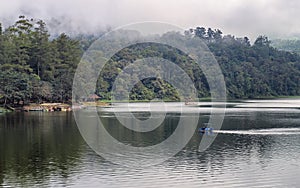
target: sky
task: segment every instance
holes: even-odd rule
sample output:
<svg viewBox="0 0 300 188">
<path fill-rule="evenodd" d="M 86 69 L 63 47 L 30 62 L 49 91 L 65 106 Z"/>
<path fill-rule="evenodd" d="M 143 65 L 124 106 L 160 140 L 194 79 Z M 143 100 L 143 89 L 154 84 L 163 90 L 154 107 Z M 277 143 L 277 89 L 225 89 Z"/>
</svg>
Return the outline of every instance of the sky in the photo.
<svg viewBox="0 0 300 188">
<path fill-rule="evenodd" d="M 300 36 L 300 22 L 299 17 L 300 1 L 296 0 L 195 0 L 0 0 L 0 22 L 6 27 L 16 21 L 19 15 L 25 15 L 30 18 L 43 19 L 47 24 L 51 33 L 59 33 L 63 32 L 70 33 L 92 33 L 111 28 L 119 27 L 123 25 L 137 22 L 150 21 L 157 21 L 170 23 L 186 29 L 198 26 L 202 26 L 220 29 L 226 34 L 231 34 L 240 37 L 247 36 L 253 40 L 260 35 L 266 35 L 272 38 L 283 38 L 296 36 Z"/>
</svg>

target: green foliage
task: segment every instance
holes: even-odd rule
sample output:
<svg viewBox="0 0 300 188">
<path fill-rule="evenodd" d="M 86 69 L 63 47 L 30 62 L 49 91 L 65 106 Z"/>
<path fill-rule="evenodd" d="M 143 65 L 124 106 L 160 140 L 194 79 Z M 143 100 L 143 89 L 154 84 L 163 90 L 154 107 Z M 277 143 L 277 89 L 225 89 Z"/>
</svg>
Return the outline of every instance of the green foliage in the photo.
<svg viewBox="0 0 300 188">
<path fill-rule="evenodd" d="M 226 83 L 229 98 L 255 98 L 273 96 L 291 96 L 300 94 L 300 56 L 294 53 L 278 50 L 271 46 L 271 41 L 265 36 L 259 36 L 251 47 L 248 37 L 240 38 L 236 38 L 233 36 L 228 35 L 222 37 L 222 39 L 216 42 L 211 43 L 207 41 L 207 45 L 214 54 L 220 65 L 224 75 Z"/>
<path fill-rule="evenodd" d="M 1 71 L 0 74 L 0 80 L 2 95 L 2 97 L 4 101 L 4 107 L 8 102 L 13 104 L 16 103 L 18 104 L 21 101 L 27 101 L 31 98 L 33 89 L 32 86 L 32 82 L 36 80 L 38 78 L 35 75 L 22 72 L 16 71 L 12 69 L 7 69 L 9 70 Z"/>
<path fill-rule="evenodd" d="M 207 83 L 203 73 L 192 59 L 178 50 L 171 47 L 155 43 L 145 43 L 141 44 L 136 44 L 122 50 L 113 56 L 110 62 L 105 65 L 99 77 L 97 85 L 97 94 L 101 96 L 105 99 L 110 99 L 112 96 L 103 95 L 103 93 L 109 93 L 112 89 L 116 77 L 126 68 L 127 68 L 125 72 L 123 72 L 124 78 L 121 77 L 121 83 L 130 83 L 139 78 L 139 74 L 142 72 L 152 73 L 156 75 L 156 79 L 152 78 L 143 79 L 141 82 L 137 83 L 130 92 L 129 99 L 134 100 L 151 100 L 156 98 L 170 101 L 177 101 L 180 99 L 178 91 L 169 83 L 161 79 L 162 77 L 157 70 L 168 70 L 168 67 L 162 65 L 158 66 L 157 65 L 141 67 L 135 65 L 133 62 L 145 58 L 158 57 L 173 62 L 186 72 L 193 82 L 197 83 L 195 87 L 198 89 L 200 98 L 209 94 L 208 87 L 202 87 L 207 84 Z M 181 88 L 185 88 L 185 82 L 182 82 L 182 74 L 169 71 L 168 76 L 171 81 L 172 80 L 178 84 L 181 84 Z M 128 68 L 130 64 L 132 66 Z M 119 90 L 124 88 L 118 88 Z M 181 92 L 185 94 L 185 91 Z M 184 97 L 190 97 L 189 95 Z"/>
<path fill-rule="evenodd" d="M 20 16 L 17 22 L 3 31 L 0 24 L 0 66 L 1 74 L 0 79 L 1 87 L 0 85 L 1 96 L 0 100 L 4 103 L 18 104 L 20 102 L 35 102 L 50 101 L 63 102 L 70 101 L 71 97 L 71 86 L 74 73 L 82 53 L 78 41 L 70 38 L 66 35 L 62 34 L 54 40 L 50 40 L 46 25 L 42 20 L 27 19 L 25 16 Z"/>
<path fill-rule="evenodd" d="M 20 15 L 18 22 L 4 30 L 0 23 L 0 102 L 6 104 L 18 104 L 30 102 L 40 102 L 44 101 L 67 102 L 71 99 L 72 82 L 75 71 L 82 54 L 96 38 L 96 36 L 80 35 L 75 40 L 63 33 L 51 40 L 46 25 L 42 20 L 29 19 Z M 229 35 L 225 35 L 218 29 L 198 27 L 185 31 L 185 38 L 199 37 L 205 42 L 217 60 L 224 74 L 229 98 L 253 98 L 271 96 L 285 96 L 300 95 L 300 56 L 295 53 L 278 50 L 271 45 L 277 44 L 288 50 L 284 45 L 289 45 L 293 49 L 300 49 L 299 42 L 289 41 L 285 43 L 281 41 L 273 43 L 265 36 L 259 36 L 252 45 L 247 37 L 239 38 Z M 198 93 L 198 97 L 210 97 L 209 87 L 202 71 L 190 57 L 182 52 L 169 46 L 153 43 L 145 43 L 131 46 L 121 50 L 110 59 L 101 71 L 96 87 L 96 93 L 103 99 L 110 100 L 113 83 L 123 69 L 137 60 L 145 58 L 158 57 L 171 61 L 184 70 L 194 83 Z M 161 79 L 161 75 L 157 75 L 157 78 L 150 78 L 144 79 L 137 83 L 130 92 L 130 100 L 151 100 L 157 98 L 174 101 L 179 100 L 179 93 L 171 84 Z M 170 79 L 184 85 L 180 80 L 183 75 L 169 71 Z M 125 74 L 136 79 L 141 67 L 134 67 Z M 184 37 L 178 34 L 166 34 L 160 37 Z M 157 69 L 162 67 L 151 67 L 146 71 L 157 73 Z M 93 70 L 99 70 L 95 67 L 86 61 L 86 66 L 92 66 Z M 95 56 L 103 52 L 95 51 Z M 136 32 L 131 33 L 135 36 L 140 34 Z M 101 44 L 108 47 L 111 45 Z M 124 79 L 120 82 L 129 81 Z"/>
<path fill-rule="evenodd" d="M 300 95 L 300 56 L 294 53 L 278 50 L 270 45 L 271 41 L 265 36 L 259 36 L 252 45 L 247 37 L 237 38 L 231 35 L 222 36 L 222 31 L 215 29 L 199 27 L 185 31 L 185 37 L 199 37 L 204 41 L 215 56 L 221 68 L 225 78 L 228 96 L 230 98 L 255 98 L 275 96 L 289 96 Z M 189 76 L 195 84 L 195 86 L 198 91 L 198 97 L 208 97 L 210 94 L 208 85 L 204 75 L 190 58 L 179 51 L 170 47 L 157 44 L 138 44 L 122 50 L 112 58 L 111 63 L 107 64 L 101 74 L 101 79 L 98 80 L 98 94 L 109 100 L 109 98 L 106 94 L 110 92 L 114 81 L 119 72 L 131 63 L 138 59 L 150 57 L 159 57 L 170 60 L 181 67 Z M 170 85 L 162 80 L 146 79 L 136 85 L 131 92 L 130 99 L 135 100 L 145 100 L 158 97 L 168 99 L 178 100 L 178 96 L 174 88 L 168 90 Z M 172 80 L 178 79 L 182 75 L 173 75 Z M 136 73 L 132 72 L 129 74 L 134 77 Z M 163 83 L 157 88 L 159 82 Z"/>
</svg>

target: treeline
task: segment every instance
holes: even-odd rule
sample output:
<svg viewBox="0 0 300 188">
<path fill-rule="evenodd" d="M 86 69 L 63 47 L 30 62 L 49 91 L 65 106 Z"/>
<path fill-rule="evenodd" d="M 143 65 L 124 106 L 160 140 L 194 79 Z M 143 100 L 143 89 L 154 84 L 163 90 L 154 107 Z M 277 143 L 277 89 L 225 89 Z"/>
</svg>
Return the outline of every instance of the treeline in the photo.
<svg viewBox="0 0 300 188">
<path fill-rule="evenodd" d="M 252 45 L 247 37 L 241 38 L 237 38 L 231 35 L 221 36 L 222 32 L 218 30 L 207 29 L 199 27 L 192 29 L 186 34 L 190 34 L 194 37 L 199 37 L 205 40 L 210 50 L 212 51 L 221 67 L 225 78 L 229 98 L 256 98 L 274 96 L 291 96 L 300 95 L 300 56 L 296 53 L 279 50 L 271 46 L 271 41 L 265 36 L 259 36 Z"/>
<path fill-rule="evenodd" d="M 222 30 L 200 27 L 187 30 L 184 34 L 187 39 L 197 37 L 202 39 L 214 55 L 220 66 L 224 75 L 227 89 L 227 96 L 232 99 L 245 98 L 255 98 L 283 96 L 291 96 L 300 95 L 300 56 L 295 53 L 285 51 L 281 51 L 271 46 L 271 41 L 265 36 L 259 36 L 252 45 L 247 37 L 239 38 L 229 35 L 223 35 Z M 170 60 L 181 67 L 189 76 L 194 83 L 198 93 L 198 97 L 210 97 L 209 86 L 203 73 L 191 58 L 170 47 L 157 44 L 149 44 L 147 45 L 137 44 L 123 50 L 114 56 L 109 64 L 106 64 L 105 68 L 97 85 L 97 93 L 105 98 L 109 99 L 114 80 L 121 71 L 130 63 L 142 58 L 153 57 L 159 57 Z M 180 99 L 177 92 L 167 83 L 159 79 L 145 79 L 136 85 L 131 94 L 130 99 L 134 100 L 160 98 L 174 100 Z M 175 37 L 181 37 L 175 33 L 173 34 L 165 34 L 162 37 L 171 39 Z M 130 71 L 131 76 L 135 77 L 139 74 Z M 175 80 L 181 77 L 181 75 L 172 75 Z M 156 70 L 147 70 L 150 72 Z"/>
<path fill-rule="evenodd" d="M 95 37 L 82 35 L 72 39 L 64 33 L 52 39 L 47 31 L 46 24 L 41 20 L 35 20 L 20 16 L 18 21 L 13 25 L 5 29 L 0 26 L 0 104 L 20 104 L 32 102 L 39 103 L 43 101 L 52 102 L 70 102 L 73 77 L 77 66 L 83 53 L 95 39 Z M 273 96 L 283 96 L 300 95 L 300 56 L 295 53 L 278 50 L 270 45 L 269 39 L 265 36 L 259 36 L 252 45 L 247 37 L 239 38 L 229 35 L 224 35 L 221 30 L 200 27 L 187 30 L 183 36 L 187 38 L 199 37 L 205 42 L 216 58 L 224 74 L 229 98 L 253 98 Z M 138 44 L 122 50 L 113 56 L 101 73 L 97 83 L 96 94 L 103 99 L 111 99 L 111 91 L 116 77 L 126 66 L 138 59 L 149 57 L 161 57 L 169 60 L 180 66 L 189 76 L 195 84 L 199 97 L 207 97 L 211 94 L 205 76 L 193 60 L 178 50 L 170 47 L 157 44 Z M 150 100 L 156 98 L 168 100 L 178 100 L 179 96 L 175 89 L 168 83 L 158 78 L 151 78 L 140 81 L 131 91 L 130 100 Z M 182 75 L 171 74 L 172 79 L 178 79 Z M 172 36 L 165 35 L 161 37 L 176 37 L 176 33 Z M 136 76 L 131 72 L 132 76 Z"/>
<path fill-rule="evenodd" d="M 4 105 L 9 104 L 20 104 L 34 102 L 38 103 L 43 101 L 54 102 L 63 102 L 70 101 L 71 97 L 72 81 L 74 72 L 82 54 L 78 40 L 72 39 L 64 33 L 60 34 L 57 38 L 51 39 L 46 27 L 46 24 L 41 20 L 28 19 L 24 16 L 20 16 L 18 21 L 13 25 L 5 29 L 0 26 L 0 97 L 1 101 Z"/>
</svg>

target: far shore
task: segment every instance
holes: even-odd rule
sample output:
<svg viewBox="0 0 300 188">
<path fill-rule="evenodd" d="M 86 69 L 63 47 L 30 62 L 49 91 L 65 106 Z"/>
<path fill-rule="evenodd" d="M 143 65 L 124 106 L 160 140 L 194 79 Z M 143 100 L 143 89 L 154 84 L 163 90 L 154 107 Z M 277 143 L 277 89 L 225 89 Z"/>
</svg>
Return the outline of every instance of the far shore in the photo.
<svg viewBox="0 0 300 188">
<path fill-rule="evenodd" d="M 45 111 L 49 112 L 54 111 L 70 111 L 90 106 L 102 107 L 106 107 L 111 105 L 113 103 L 125 103 L 129 102 L 130 103 L 153 102 L 161 102 L 159 101 L 168 102 L 181 102 L 177 100 L 128 100 L 130 101 L 124 100 L 119 100 L 121 101 L 113 100 L 98 100 L 96 101 L 92 101 L 76 103 L 77 104 L 57 103 L 43 103 L 39 104 L 35 103 L 29 103 L 31 104 L 15 107 L 10 107 L 12 106 L 8 105 L 5 107 L 0 107 L 0 113 L 3 113 L 15 111 Z M 300 96 L 264 96 L 266 97 L 261 97 L 238 99 L 227 99 L 228 102 L 240 101 L 245 100 L 264 100 L 285 99 L 300 99 Z M 207 97 L 203 98 L 199 98 L 195 101 L 189 101 L 192 102 L 208 102 L 212 101 L 210 97 Z"/>
</svg>

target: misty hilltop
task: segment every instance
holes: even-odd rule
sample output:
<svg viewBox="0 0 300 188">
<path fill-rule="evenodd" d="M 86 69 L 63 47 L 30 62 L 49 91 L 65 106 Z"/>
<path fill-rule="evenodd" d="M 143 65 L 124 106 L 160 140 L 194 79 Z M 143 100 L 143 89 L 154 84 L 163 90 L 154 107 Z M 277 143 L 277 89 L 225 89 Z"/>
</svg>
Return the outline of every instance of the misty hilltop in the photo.
<svg viewBox="0 0 300 188">
<path fill-rule="evenodd" d="M 177 0 L 175 4 L 173 0 L 153 0 L 149 1 L 131 0 L 114 1 L 110 0 L 88 0 L 84 1 L 76 0 L 50 0 L 43 1 L 29 0 L 2 0 L 0 8 L 0 21 L 6 28 L 17 20 L 17 15 L 24 15 L 35 18 L 40 18 L 46 22 L 50 26 L 49 30 L 51 34 L 58 34 L 63 32 L 68 34 L 81 33 L 96 33 L 101 30 L 105 30 L 118 27 L 132 23 L 150 21 L 155 21 L 168 23 L 176 25 L 182 28 L 201 26 L 220 28 L 225 32 L 238 36 L 246 35 L 253 41 L 260 35 L 267 35 L 273 38 L 281 38 L 291 36 L 300 32 L 300 27 L 298 23 L 298 17 L 300 5 L 300 1 L 294 0 L 287 1 L 281 0 L 267 0 L 263 1 L 259 0 L 244 1 L 228 0 L 224 3 L 217 0 L 203 1 L 200 0 L 196 1 Z"/>
</svg>

